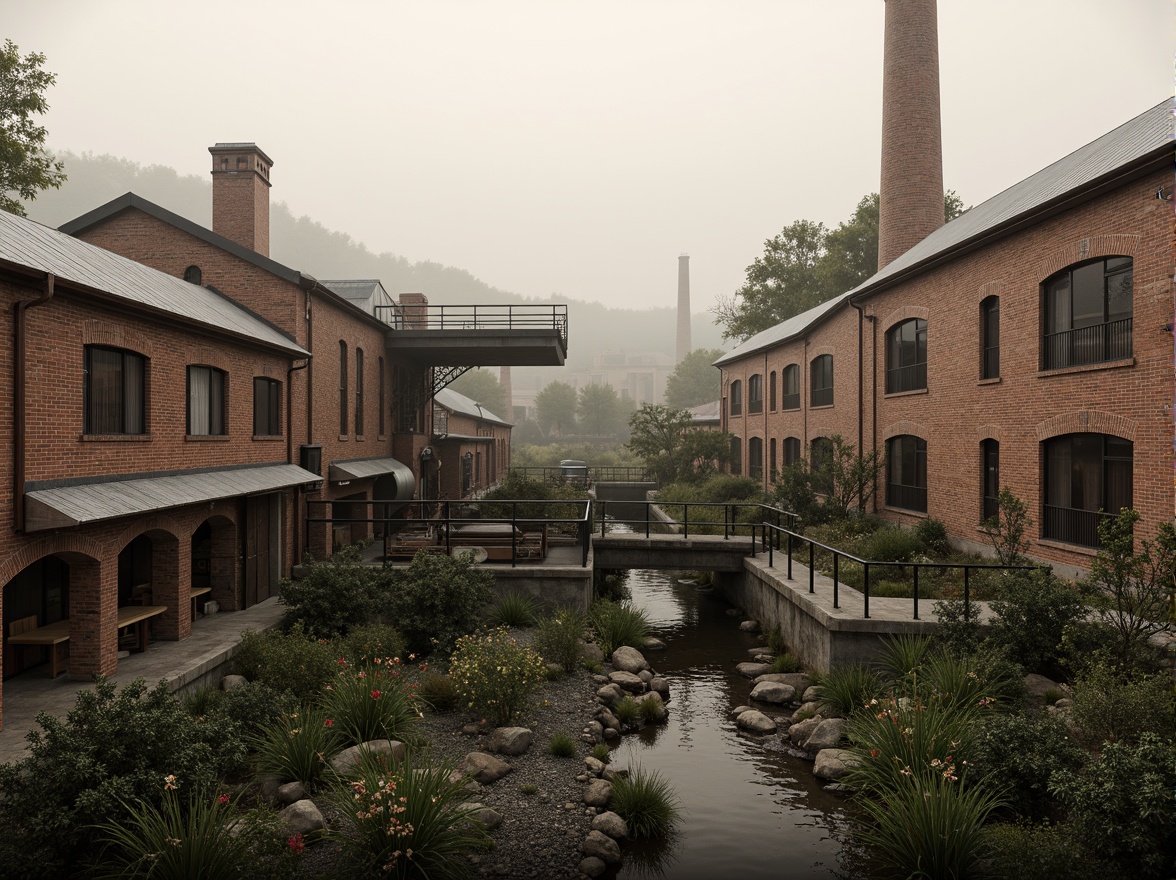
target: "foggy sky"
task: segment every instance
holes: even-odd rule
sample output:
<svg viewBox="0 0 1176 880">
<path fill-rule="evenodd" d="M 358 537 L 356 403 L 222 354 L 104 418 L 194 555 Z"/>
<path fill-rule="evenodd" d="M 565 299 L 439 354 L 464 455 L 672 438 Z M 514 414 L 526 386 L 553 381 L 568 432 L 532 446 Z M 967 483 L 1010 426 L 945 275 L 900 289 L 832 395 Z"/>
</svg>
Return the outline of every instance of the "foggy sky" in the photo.
<svg viewBox="0 0 1176 880">
<path fill-rule="evenodd" d="M 44 54 L 58 81 L 49 94 L 49 148 L 113 155 L 209 178 L 209 146 L 218 141 L 255 141 L 274 161 L 272 198 L 379 251 L 461 267 L 497 287 L 530 296 L 556 294 L 628 307 L 676 305 L 677 255 L 690 253 L 693 311 L 702 311 L 741 285 L 745 267 L 763 251 L 763 241 L 799 217 L 834 224 L 849 217 L 859 197 L 878 188 L 883 0 L 596 0 L 469 0 L 465 2 L 324 2 L 241 0 L 0 0 L 0 37 Z M 1173 94 L 1173 0 L 939 0 L 939 26 L 945 185 L 977 204 Z"/>
</svg>

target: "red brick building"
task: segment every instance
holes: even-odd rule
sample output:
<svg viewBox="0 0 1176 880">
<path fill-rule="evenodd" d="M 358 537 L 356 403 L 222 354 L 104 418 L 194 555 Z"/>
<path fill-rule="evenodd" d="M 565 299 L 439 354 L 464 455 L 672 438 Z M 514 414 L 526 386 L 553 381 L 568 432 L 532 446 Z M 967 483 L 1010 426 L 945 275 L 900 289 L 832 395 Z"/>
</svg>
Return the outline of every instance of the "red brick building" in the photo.
<svg viewBox="0 0 1176 880">
<path fill-rule="evenodd" d="M 716 363 L 722 369 L 725 428 L 737 435 L 742 469 L 769 482 L 774 467 L 821 454 L 812 442 L 837 432 L 860 448 L 885 454 L 887 462 L 874 507 L 890 519 L 910 524 L 927 515 L 943 520 L 957 543 L 980 546 L 978 527 L 1004 485 L 1028 503 L 1034 518 L 1033 556 L 1084 569 L 1095 552 L 1099 514 L 1134 505 L 1148 534 L 1173 516 L 1173 262 L 1176 255 L 1172 200 L 1171 100 L 1167 100 L 931 233 L 854 290 L 746 341 Z"/>
<path fill-rule="evenodd" d="M 439 498 L 452 499 L 466 498 L 482 492 L 500 482 L 509 470 L 511 425 L 473 400 L 446 387 L 435 394 L 432 417 L 431 463 L 438 473 Z"/>
</svg>

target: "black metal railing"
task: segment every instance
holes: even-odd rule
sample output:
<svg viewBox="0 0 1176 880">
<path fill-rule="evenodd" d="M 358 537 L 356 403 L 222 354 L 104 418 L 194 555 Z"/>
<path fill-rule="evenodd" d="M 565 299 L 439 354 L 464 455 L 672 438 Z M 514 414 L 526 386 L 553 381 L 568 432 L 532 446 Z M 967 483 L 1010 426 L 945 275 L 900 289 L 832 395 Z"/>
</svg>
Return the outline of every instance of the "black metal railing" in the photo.
<svg viewBox="0 0 1176 880">
<path fill-rule="evenodd" d="M 768 567 L 774 567 L 774 553 L 784 548 L 787 555 L 786 579 L 792 580 L 794 554 L 797 549 L 807 545 L 807 566 L 809 574 L 809 594 L 815 594 L 817 566 L 816 553 L 818 548 L 831 555 L 833 607 L 839 609 L 840 568 L 843 561 L 860 565 L 863 573 L 862 593 L 864 606 L 863 617 L 870 618 L 870 594 L 871 572 L 880 569 L 912 570 L 913 619 L 919 620 L 920 586 L 920 571 L 931 569 L 942 575 L 951 570 L 963 570 L 963 598 L 965 619 L 973 619 L 970 594 L 970 575 L 976 571 L 1034 570 L 1040 566 L 1029 565 L 971 564 L 957 564 L 933 562 L 887 562 L 864 559 L 765 520 L 760 525 L 760 538 L 758 545 L 768 552 Z M 757 542 L 753 541 L 753 557 L 756 553 L 755 547 Z"/>
<path fill-rule="evenodd" d="M 1125 359 L 1132 356 L 1133 346 L 1133 318 L 1128 318 L 1097 325 L 1054 333 L 1045 333 L 1042 342 L 1042 369 L 1047 370 Z"/>
<path fill-rule="evenodd" d="M 635 533 L 643 533 L 648 539 L 654 532 L 680 534 L 683 538 L 703 534 L 716 535 L 721 533 L 725 540 L 744 534 L 754 539 L 760 522 L 768 521 L 781 525 L 788 524 L 795 528 L 798 522 L 797 515 L 769 505 L 752 502 L 596 501 L 600 525 L 600 535 L 604 537 L 610 524 L 619 523 L 629 526 Z M 636 506 L 642 511 L 636 516 L 625 516 L 623 511 L 631 511 Z"/>
<path fill-rule="evenodd" d="M 1117 515 L 1104 512 L 1053 506 L 1047 504 L 1043 506 L 1042 529 L 1042 537 L 1045 538 L 1097 549 L 1101 546 L 1098 532 L 1099 526 L 1103 521 L 1116 519 Z"/>
<path fill-rule="evenodd" d="M 652 469 L 642 466 L 588 466 L 586 470 L 586 479 L 588 486 L 600 482 L 642 482 L 657 483 L 657 477 Z M 510 472 L 526 478 L 552 483 L 564 483 L 576 485 L 585 485 L 585 477 L 582 469 L 577 473 L 570 473 L 560 466 L 528 466 L 526 467 L 511 467 Z"/>
<path fill-rule="evenodd" d="M 376 306 L 376 315 L 396 330 L 485 330 L 552 329 L 558 331 L 561 339 L 567 341 L 568 313 L 566 304 L 526 305 L 408 305 Z"/>
<path fill-rule="evenodd" d="M 924 362 L 907 366 L 888 368 L 886 375 L 886 393 L 897 393 L 909 391 L 927 389 L 927 366 Z"/>
<path fill-rule="evenodd" d="M 886 490 L 886 502 L 888 506 L 914 511 L 927 512 L 927 489 L 923 487 L 908 486 L 899 484 L 887 483 Z"/>
</svg>

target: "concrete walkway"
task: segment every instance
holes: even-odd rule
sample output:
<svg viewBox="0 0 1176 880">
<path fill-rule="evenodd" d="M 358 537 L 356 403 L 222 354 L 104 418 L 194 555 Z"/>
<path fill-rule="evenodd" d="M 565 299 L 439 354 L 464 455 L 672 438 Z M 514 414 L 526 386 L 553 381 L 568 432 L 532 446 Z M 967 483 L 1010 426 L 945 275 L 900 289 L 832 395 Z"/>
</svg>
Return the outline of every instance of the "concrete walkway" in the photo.
<svg viewBox="0 0 1176 880">
<path fill-rule="evenodd" d="M 191 636 L 184 641 L 152 641 L 144 653 L 132 654 L 119 660 L 117 672 L 108 679 L 121 685 L 142 677 L 151 687 L 161 680 L 167 681 L 173 692 L 188 686 L 227 661 L 246 630 L 263 631 L 277 625 L 286 609 L 273 597 L 244 611 L 219 613 L 204 617 L 194 623 Z M 40 712 L 48 712 L 62 718 L 74 707 L 79 690 L 93 690 L 93 683 L 71 680 L 67 673 L 50 680 L 47 663 L 3 682 L 3 728 L 0 732 L 0 763 L 17 760 L 26 755 L 28 749 L 27 732 L 39 728 L 35 719 Z"/>
</svg>

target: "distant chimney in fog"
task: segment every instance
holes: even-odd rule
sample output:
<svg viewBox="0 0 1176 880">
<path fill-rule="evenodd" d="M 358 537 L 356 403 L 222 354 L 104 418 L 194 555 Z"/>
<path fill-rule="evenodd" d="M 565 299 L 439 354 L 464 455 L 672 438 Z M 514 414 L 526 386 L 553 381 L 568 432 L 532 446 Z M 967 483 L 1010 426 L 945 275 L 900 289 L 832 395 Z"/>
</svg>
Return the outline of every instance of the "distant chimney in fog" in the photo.
<svg viewBox="0 0 1176 880">
<path fill-rule="evenodd" d="M 273 162 L 255 143 L 218 143 L 208 149 L 213 158 L 213 231 L 263 256 L 269 256 L 269 204 L 270 172 Z"/>
<path fill-rule="evenodd" d="M 676 354 L 675 363 L 680 363 L 691 350 L 691 324 L 690 301 L 689 266 L 689 256 L 684 254 L 679 256 L 678 279 L 678 292 Z"/>
<path fill-rule="evenodd" d="M 936 0 L 885 0 L 883 102 L 878 269 L 884 267 L 944 224 L 939 75 L 938 68 Z"/>
</svg>

